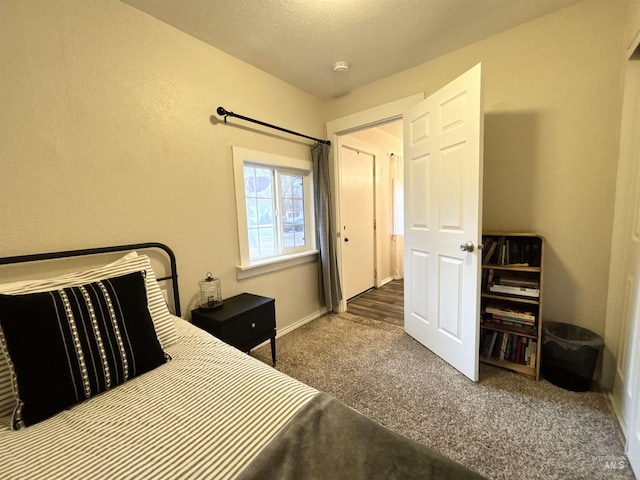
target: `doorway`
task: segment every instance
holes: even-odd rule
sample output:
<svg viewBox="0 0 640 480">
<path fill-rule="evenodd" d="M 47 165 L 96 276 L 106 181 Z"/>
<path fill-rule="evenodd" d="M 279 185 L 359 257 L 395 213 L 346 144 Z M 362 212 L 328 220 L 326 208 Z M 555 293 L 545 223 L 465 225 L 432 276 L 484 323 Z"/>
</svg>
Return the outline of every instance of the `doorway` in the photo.
<svg viewBox="0 0 640 480">
<path fill-rule="evenodd" d="M 344 296 L 348 301 L 371 289 L 378 289 L 394 281 L 401 280 L 403 271 L 402 228 L 403 209 L 402 170 L 402 120 L 398 119 L 365 128 L 339 136 L 340 195 L 342 260 L 342 280 Z M 359 301 L 364 302 L 367 296 Z"/>
<path fill-rule="evenodd" d="M 481 242 L 481 208 L 483 112 L 481 64 L 477 64 L 424 100 L 416 99 L 412 105 L 406 99 L 327 123 L 327 130 L 331 140 L 337 140 L 341 134 L 381 123 L 372 113 L 395 112 L 385 120 L 403 118 L 403 132 L 406 158 L 405 179 L 405 274 L 404 289 L 405 331 L 472 380 L 477 382 L 479 367 L 479 288 L 480 268 L 479 255 L 474 245 Z M 333 153 L 333 172 L 340 170 L 339 155 Z M 344 298 L 339 311 L 347 310 Z M 337 252 L 341 256 L 341 242 L 339 238 Z M 340 225 L 340 211 L 336 214 Z M 335 196 L 341 196 L 338 188 Z"/>
<path fill-rule="evenodd" d="M 345 135 L 355 134 L 361 137 L 371 135 L 372 131 L 367 131 L 374 127 L 393 128 L 397 131 L 402 131 L 401 123 L 391 126 L 392 121 L 401 121 L 403 112 L 423 99 L 424 94 L 417 94 L 409 97 L 353 114 L 327 123 L 327 134 L 333 145 L 339 145 Z M 340 172 L 339 161 L 339 148 L 331 150 L 332 160 L 332 170 L 335 174 Z M 338 240 L 341 247 L 343 243 L 341 228 L 343 224 L 340 210 L 338 210 L 336 221 L 338 229 Z M 340 205 L 341 195 L 339 182 L 334 182 L 335 188 L 333 193 Z M 343 295 L 343 299 L 340 304 L 339 311 L 347 311 L 347 297 Z M 342 248 L 338 248 L 338 261 L 342 272 L 343 257 Z M 399 139 L 399 150 L 385 152 L 388 154 L 392 152 L 397 155 L 402 152 L 402 137 Z M 384 282 L 385 278 L 380 273 L 378 277 L 380 282 Z"/>
</svg>

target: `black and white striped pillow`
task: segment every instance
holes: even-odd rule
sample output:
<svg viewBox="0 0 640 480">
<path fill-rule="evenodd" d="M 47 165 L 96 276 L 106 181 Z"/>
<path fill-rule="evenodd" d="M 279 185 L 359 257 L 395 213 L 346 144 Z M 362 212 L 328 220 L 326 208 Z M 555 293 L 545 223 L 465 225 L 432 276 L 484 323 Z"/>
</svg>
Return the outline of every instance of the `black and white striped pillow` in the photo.
<svg viewBox="0 0 640 480">
<path fill-rule="evenodd" d="M 172 317 L 165 302 L 149 259 L 146 255 L 138 255 L 136 251 L 132 252 L 109 264 L 92 269 L 64 274 L 56 277 L 22 281 L 0 284 L 0 294 L 18 295 L 43 292 L 81 285 L 142 270 L 145 272 L 148 303 L 152 319 L 162 348 L 166 348 L 177 341 L 177 335 Z M 8 366 L 4 358 L 0 354 L 0 418 L 10 415 L 13 410 L 13 398 L 12 385 Z"/>
<path fill-rule="evenodd" d="M 0 295 L 0 343 L 11 372 L 15 404 L 12 419 L 12 428 L 16 429 L 31 425 L 156 367 L 168 360 L 157 337 L 147 304 L 144 272 L 137 272 L 78 286 L 38 293 L 19 295 Z"/>
</svg>

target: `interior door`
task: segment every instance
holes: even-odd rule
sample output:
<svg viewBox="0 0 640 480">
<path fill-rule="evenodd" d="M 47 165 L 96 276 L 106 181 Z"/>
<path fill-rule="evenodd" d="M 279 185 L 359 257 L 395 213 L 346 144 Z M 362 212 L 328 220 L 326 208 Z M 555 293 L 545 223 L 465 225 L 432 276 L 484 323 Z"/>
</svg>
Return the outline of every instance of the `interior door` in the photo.
<svg viewBox="0 0 640 480">
<path fill-rule="evenodd" d="M 405 198 L 405 247 L 404 251 L 405 273 L 405 331 L 472 380 L 478 381 L 479 306 L 481 257 L 477 247 L 481 242 L 483 115 L 481 87 L 481 65 L 479 64 L 414 107 L 404 114 Z"/>
<path fill-rule="evenodd" d="M 631 404 L 627 408 L 631 411 L 629 415 L 630 417 L 627 427 L 626 437 L 627 441 L 626 447 L 626 451 L 628 459 L 636 477 L 640 474 L 640 404 L 637 400 L 640 396 L 640 354 L 635 350 L 632 355 L 633 360 L 631 364 L 632 368 L 629 375 L 628 388 Z M 640 312 L 634 311 L 632 334 L 628 337 L 633 340 L 632 345 L 639 346 L 640 338 Z M 622 459 L 616 459 L 615 463 L 608 465 L 612 468 L 623 468 L 624 462 L 620 461 Z M 634 295 L 638 296 L 640 293 L 636 290 Z"/>
<path fill-rule="evenodd" d="M 625 76 L 625 86 L 617 186 L 615 221 L 619 218 L 622 231 L 614 240 L 612 247 L 612 256 L 621 260 L 618 267 L 610 271 L 610 296 L 619 295 L 620 309 L 614 310 L 615 320 L 619 326 L 615 370 L 612 392 L 614 401 L 620 410 L 623 422 L 627 425 L 627 455 L 636 476 L 640 475 L 640 348 L 640 341 L 640 167 L 637 160 L 640 153 L 640 60 L 628 60 Z M 609 467 L 614 468 L 617 463 L 611 463 Z M 613 344 L 609 343 L 607 347 L 612 348 Z"/>
<path fill-rule="evenodd" d="M 340 157 L 341 193 L 341 217 L 343 230 L 341 237 L 343 244 L 342 251 L 343 273 L 342 271 L 343 295 L 347 300 L 373 287 L 375 283 L 375 240 L 374 221 L 375 217 L 374 202 L 374 155 L 354 149 L 346 145 L 341 145 Z"/>
</svg>

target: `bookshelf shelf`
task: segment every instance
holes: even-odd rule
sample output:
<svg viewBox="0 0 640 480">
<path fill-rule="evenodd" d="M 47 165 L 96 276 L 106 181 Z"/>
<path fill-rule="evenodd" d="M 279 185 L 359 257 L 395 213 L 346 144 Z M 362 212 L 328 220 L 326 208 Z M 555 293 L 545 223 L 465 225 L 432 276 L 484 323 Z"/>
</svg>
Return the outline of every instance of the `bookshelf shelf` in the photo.
<svg viewBox="0 0 640 480">
<path fill-rule="evenodd" d="M 509 265 L 504 265 L 486 264 L 481 267 L 484 269 L 493 269 L 511 271 L 534 272 L 542 272 L 540 267 L 521 267 Z"/>
<path fill-rule="evenodd" d="M 495 331 L 500 332 L 512 333 L 526 337 L 530 338 L 537 339 L 537 332 L 534 327 L 532 330 L 526 327 L 511 326 L 507 328 L 499 324 L 485 320 L 482 326 L 483 329 Z"/>
<path fill-rule="evenodd" d="M 515 364 L 511 362 L 503 360 L 481 356 L 480 359 L 485 363 L 490 364 L 515 371 L 519 373 L 533 377 L 538 377 L 538 373 L 536 368 L 529 367 L 525 365 Z"/>
<path fill-rule="evenodd" d="M 480 361 L 499 366 L 539 380 L 542 327 L 542 306 L 544 251 L 544 239 L 541 235 L 533 233 L 493 232 L 484 232 L 483 237 L 483 264 L 482 268 Z"/>
<path fill-rule="evenodd" d="M 480 295 L 484 298 L 493 298 L 499 300 L 503 300 L 508 299 L 509 301 L 529 304 L 536 305 L 540 304 L 539 300 L 537 300 L 509 295 L 501 295 L 484 292 Z"/>
</svg>

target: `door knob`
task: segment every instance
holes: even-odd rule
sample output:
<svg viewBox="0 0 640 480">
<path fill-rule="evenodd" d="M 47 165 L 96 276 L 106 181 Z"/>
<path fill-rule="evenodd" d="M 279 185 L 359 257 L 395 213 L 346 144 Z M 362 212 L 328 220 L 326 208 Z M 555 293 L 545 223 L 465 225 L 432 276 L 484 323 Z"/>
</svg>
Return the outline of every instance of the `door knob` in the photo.
<svg viewBox="0 0 640 480">
<path fill-rule="evenodd" d="M 461 251 L 469 252 L 473 252 L 474 248 L 474 246 L 473 242 L 469 241 L 467 241 L 467 242 L 459 246 Z"/>
</svg>

